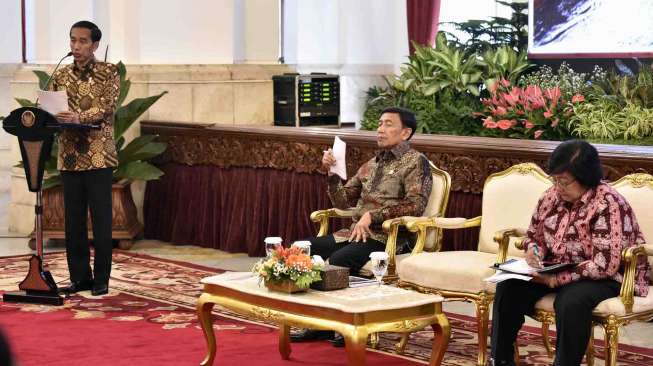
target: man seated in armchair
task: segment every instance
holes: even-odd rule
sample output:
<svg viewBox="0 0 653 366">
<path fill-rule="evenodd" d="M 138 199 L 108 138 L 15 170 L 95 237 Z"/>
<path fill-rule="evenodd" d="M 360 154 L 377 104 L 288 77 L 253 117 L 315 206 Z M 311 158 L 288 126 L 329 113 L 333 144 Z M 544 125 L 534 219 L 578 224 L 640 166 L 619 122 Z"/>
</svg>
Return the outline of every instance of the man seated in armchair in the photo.
<svg viewBox="0 0 653 366">
<path fill-rule="evenodd" d="M 382 111 L 377 130 L 377 144 L 380 149 L 377 155 L 361 166 L 355 175 L 344 185 L 338 176 L 328 173 L 328 194 L 334 206 L 341 209 L 353 208 L 353 223 L 349 229 L 343 229 L 330 235 L 309 238 L 311 245 L 311 254 L 319 255 L 328 260 L 330 264 L 349 268 L 351 274 L 357 274 L 369 259 L 370 253 L 385 250 L 387 237 L 381 227 L 384 220 L 404 216 L 420 216 L 426 208 L 432 187 L 432 177 L 428 160 L 424 155 L 411 148 L 409 141 L 416 129 L 416 120 L 413 112 L 404 108 L 390 107 Z M 334 332 L 307 329 L 291 334 L 291 340 L 295 342 L 328 339 L 334 337 Z M 324 153 L 322 160 L 323 168 L 327 170 L 336 163 L 331 150 Z M 399 250 L 407 244 L 409 238 L 405 235 L 401 235 L 396 242 Z M 336 337 L 333 345 L 341 347 L 344 343 L 342 337 Z"/>
</svg>

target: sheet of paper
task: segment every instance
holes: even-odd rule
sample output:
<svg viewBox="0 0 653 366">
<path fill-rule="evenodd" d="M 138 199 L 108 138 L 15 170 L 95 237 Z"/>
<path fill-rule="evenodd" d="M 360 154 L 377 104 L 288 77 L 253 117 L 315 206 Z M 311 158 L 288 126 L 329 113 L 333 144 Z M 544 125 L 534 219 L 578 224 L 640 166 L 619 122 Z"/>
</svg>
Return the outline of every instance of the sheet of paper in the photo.
<svg viewBox="0 0 653 366">
<path fill-rule="evenodd" d="M 522 275 L 510 273 L 499 271 L 497 271 L 494 275 L 484 279 L 484 281 L 492 283 L 497 283 L 510 279 L 517 279 L 525 281 L 529 281 L 533 278 L 532 277 L 527 275 Z"/>
<path fill-rule="evenodd" d="M 508 261 L 500 265 L 498 268 L 507 271 L 514 272 L 526 275 L 538 270 L 529 266 L 525 259 L 516 260 Z"/>
<path fill-rule="evenodd" d="M 68 111 L 68 99 L 66 91 L 46 91 L 38 90 L 37 95 L 39 103 L 39 107 L 53 115 L 63 111 Z"/>
<path fill-rule="evenodd" d="M 345 180 L 347 179 L 346 164 L 345 153 L 346 155 L 346 143 L 337 136 L 336 135 L 332 149 L 334 157 L 337 163 L 330 168 L 330 172 L 337 175 L 342 179 Z"/>
</svg>

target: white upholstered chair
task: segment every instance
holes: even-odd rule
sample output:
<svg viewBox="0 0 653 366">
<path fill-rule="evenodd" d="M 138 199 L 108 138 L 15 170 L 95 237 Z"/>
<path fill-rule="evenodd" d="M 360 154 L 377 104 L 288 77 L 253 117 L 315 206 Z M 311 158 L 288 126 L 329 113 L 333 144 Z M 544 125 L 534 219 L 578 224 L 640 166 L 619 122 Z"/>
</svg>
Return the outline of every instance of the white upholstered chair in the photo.
<svg viewBox="0 0 653 366">
<path fill-rule="evenodd" d="M 653 175 L 637 173 L 625 176 L 612 184 L 626 199 L 632 207 L 647 244 L 626 249 L 622 253 L 622 257 L 625 267 L 624 277 L 619 297 L 608 299 L 600 303 L 593 311 L 593 322 L 595 326 L 601 326 L 605 332 L 605 366 L 617 366 L 616 360 L 618 352 L 618 343 L 619 327 L 634 321 L 645 321 L 653 319 L 653 277 L 649 281 L 649 292 L 647 297 L 634 297 L 635 271 L 635 265 L 639 256 L 647 256 L 649 263 L 653 263 L 653 216 L 651 212 L 651 204 L 653 200 Z M 536 310 L 534 318 L 542 322 L 542 330 L 546 348 L 551 358 L 555 350 L 551 345 L 548 334 L 549 325 L 555 323 L 554 302 L 556 294 L 549 294 L 536 303 Z M 593 336 L 588 346 L 587 359 L 588 365 L 593 365 Z"/>
<path fill-rule="evenodd" d="M 494 287 L 483 280 L 495 272 L 489 267 L 496 262 L 504 262 L 507 256 L 523 256 L 522 252 L 508 242 L 517 230 L 505 228 L 527 228 L 539 198 L 552 184 L 546 175 L 537 165 L 530 163 L 516 165 L 504 171 L 490 175 L 485 181 L 482 202 L 482 216 L 470 219 L 458 218 L 423 218 L 405 221 L 409 230 L 418 232 L 418 236 L 425 236 L 428 229 L 454 229 L 480 226 L 480 233 L 476 251 L 422 252 L 418 246 L 410 256 L 399 263 L 398 272 L 399 277 L 398 286 L 414 289 L 421 292 L 441 294 L 447 301 L 463 301 L 472 302 L 476 305 L 477 325 L 479 343 L 478 364 L 485 366 L 487 349 L 489 307 L 494 295 Z M 398 346 L 399 353 L 403 351 L 408 336 L 406 333 Z"/>
<path fill-rule="evenodd" d="M 429 162 L 433 181 L 432 188 L 428 203 L 423 215 L 429 217 L 443 216 L 447 207 L 451 186 L 451 179 L 449 174 Z M 383 229 L 388 235 L 388 239 L 386 245 L 386 251 L 389 256 L 388 274 L 384 277 L 384 282 L 391 282 L 397 279 L 396 268 L 396 264 L 410 255 L 407 254 L 396 255 L 396 241 L 399 228 L 404 222 L 407 217 L 401 217 L 387 220 L 383 224 Z M 331 209 L 315 211 L 310 216 L 311 220 L 320 224 L 319 230 L 317 236 L 321 236 L 326 235 L 329 231 L 329 218 L 351 218 L 353 213 L 349 210 L 344 210 L 332 208 Z M 428 250 L 440 250 L 441 231 L 436 229 L 432 229 L 425 235 L 418 238 L 419 242 L 415 246 L 420 246 Z M 361 274 L 372 277 L 371 263 L 369 260 L 361 270 Z"/>
</svg>

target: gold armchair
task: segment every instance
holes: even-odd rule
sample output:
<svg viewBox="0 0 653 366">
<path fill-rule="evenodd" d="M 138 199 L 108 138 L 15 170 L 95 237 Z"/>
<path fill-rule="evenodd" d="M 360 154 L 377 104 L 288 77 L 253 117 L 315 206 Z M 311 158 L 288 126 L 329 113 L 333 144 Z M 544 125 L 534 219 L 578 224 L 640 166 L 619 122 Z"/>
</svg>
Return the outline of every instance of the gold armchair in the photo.
<svg viewBox="0 0 653 366">
<path fill-rule="evenodd" d="M 430 217 L 443 216 L 447 206 L 451 185 L 451 179 L 448 173 L 438 168 L 429 161 L 433 182 L 432 189 L 424 215 Z M 400 217 L 387 220 L 383 223 L 383 230 L 388 234 L 388 238 L 385 249 L 389 256 L 389 262 L 388 271 L 384 279 L 385 282 L 391 282 L 397 279 L 396 271 L 397 263 L 406 258 L 409 254 L 396 255 L 396 243 L 399 227 L 404 224 L 404 220 L 414 218 L 412 217 Z M 323 236 L 329 233 L 329 220 L 332 218 L 352 218 L 352 210 L 345 210 L 334 208 L 330 209 L 315 211 L 310 215 L 310 219 L 314 222 L 319 223 L 319 230 L 317 236 Z M 441 237 L 441 231 L 435 229 L 430 231 L 421 237 L 418 237 L 418 245 L 428 250 L 432 249 L 439 249 Z M 369 260 L 361 270 L 361 274 L 372 276 L 371 263 Z"/>
<path fill-rule="evenodd" d="M 507 256 L 519 256 L 523 255 L 517 249 L 509 246 L 510 238 L 517 233 L 517 229 L 504 229 L 508 227 L 522 228 L 527 227 L 539 197 L 552 185 L 546 174 L 536 164 L 527 163 L 516 165 L 504 171 L 490 175 L 486 180 L 484 185 L 482 207 L 482 216 L 470 219 L 458 218 L 422 218 L 404 221 L 408 229 L 418 233 L 418 237 L 423 237 L 429 229 L 456 229 L 480 226 L 479 242 L 475 251 L 423 252 L 418 245 L 411 255 L 400 263 L 398 268 L 399 286 L 416 290 L 421 292 L 438 294 L 444 297 L 446 301 L 460 301 L 473 302 L 476 306 L 478 340 L 479 344 L 478 364 L 484 366 L 486 361 L 489 313 L 489 307 L 494 295 L 494 286 L 482 281 L 494 273 L 490 266 L 496 262 L 503 262 Z M 405 334 L 398 346 L 399 353 L 403 351 L 408 335 Z"/>
<path fill-rule="evenodd" d="M 593 311 L 593 325 L 602 327 L 605 332 L 605 366 L 617 366 L 619 327 L 634 321 L 645 321 L 653 319 L 653 278 L 649 279 L 649 292 L 647 297 L 635 297 L 634 292 L 636 263 L 639 256 L 647 256 L 649 263 L 653 263 L 653 245 L 649 244 L 624 249 L 621 256 L 625 267 L 624 276 L 619 297 L 608 299 L 600 303 Z M 653 175 L 637 173 L 623 177 L 612 184 L 629 202 L 634 211 L 646 241 L 653 240 L 653 216 L 650 212 L 650 204 L 653 200 Z M 548 332 L 549 326 L 555 322 L 554 302 L 556 294 L 549 294 L 536 303 L 534 318 L 542 323 L 542 332 L 546 349 L 551 358 L 556 350 L 551 345 Z M 587 362 L 590 366 L 594 364 L 593 337 L 591 337 L 586 356 Z M 520 247 L 521 239 L 515 243 Z"/>
</svg>

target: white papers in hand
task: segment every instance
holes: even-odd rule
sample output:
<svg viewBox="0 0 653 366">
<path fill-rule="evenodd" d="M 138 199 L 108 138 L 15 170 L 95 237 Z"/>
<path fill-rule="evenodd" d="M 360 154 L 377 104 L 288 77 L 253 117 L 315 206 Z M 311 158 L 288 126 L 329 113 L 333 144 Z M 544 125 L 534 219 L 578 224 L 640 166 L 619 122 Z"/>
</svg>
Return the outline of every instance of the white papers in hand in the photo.
<svg viewBox="0 0 653 366">
<path fill-rule="evenodd" d="M 497 271 L 494 275 L 484 279 L 484 281 L 492 283 L 497 283 L 510 279 L 517 279 L 525 281 L 529 281 L 533 278 L 532 277 L 527 275 L 523 275 L 505 272 L 501 271 Z"/>
<path fill-rule="evenodd" d="M 527 263 L 525 259 L 521 259 L 517 260 L 511 260 L 507 261 L 499 266 L 499 269 L 502 270 L 519 274 L 529 275 L 532 273 L 537 271 L 537 269 L 532 267 Z"/>
<path fill-rule="evenodd" d="M 53 115 L 64 111 L 68 111 L 68 99 L 66 91 L 48 91 L 38 90 L 37 95 L 39 102 L 39 107 L 44 110 Z"/>
<path fill-rule="evenodd" d="M 333 155 L 336 161 L 335 165 L 331 166 L 330 171 L 332 173 L 338 175 L 341 179 L 345 180 L 347 179 L 345 154 L 346 152 L 346 143 L 336 136 L 334 142 L 332 150 L 333 151 Z"/>
</svg>

